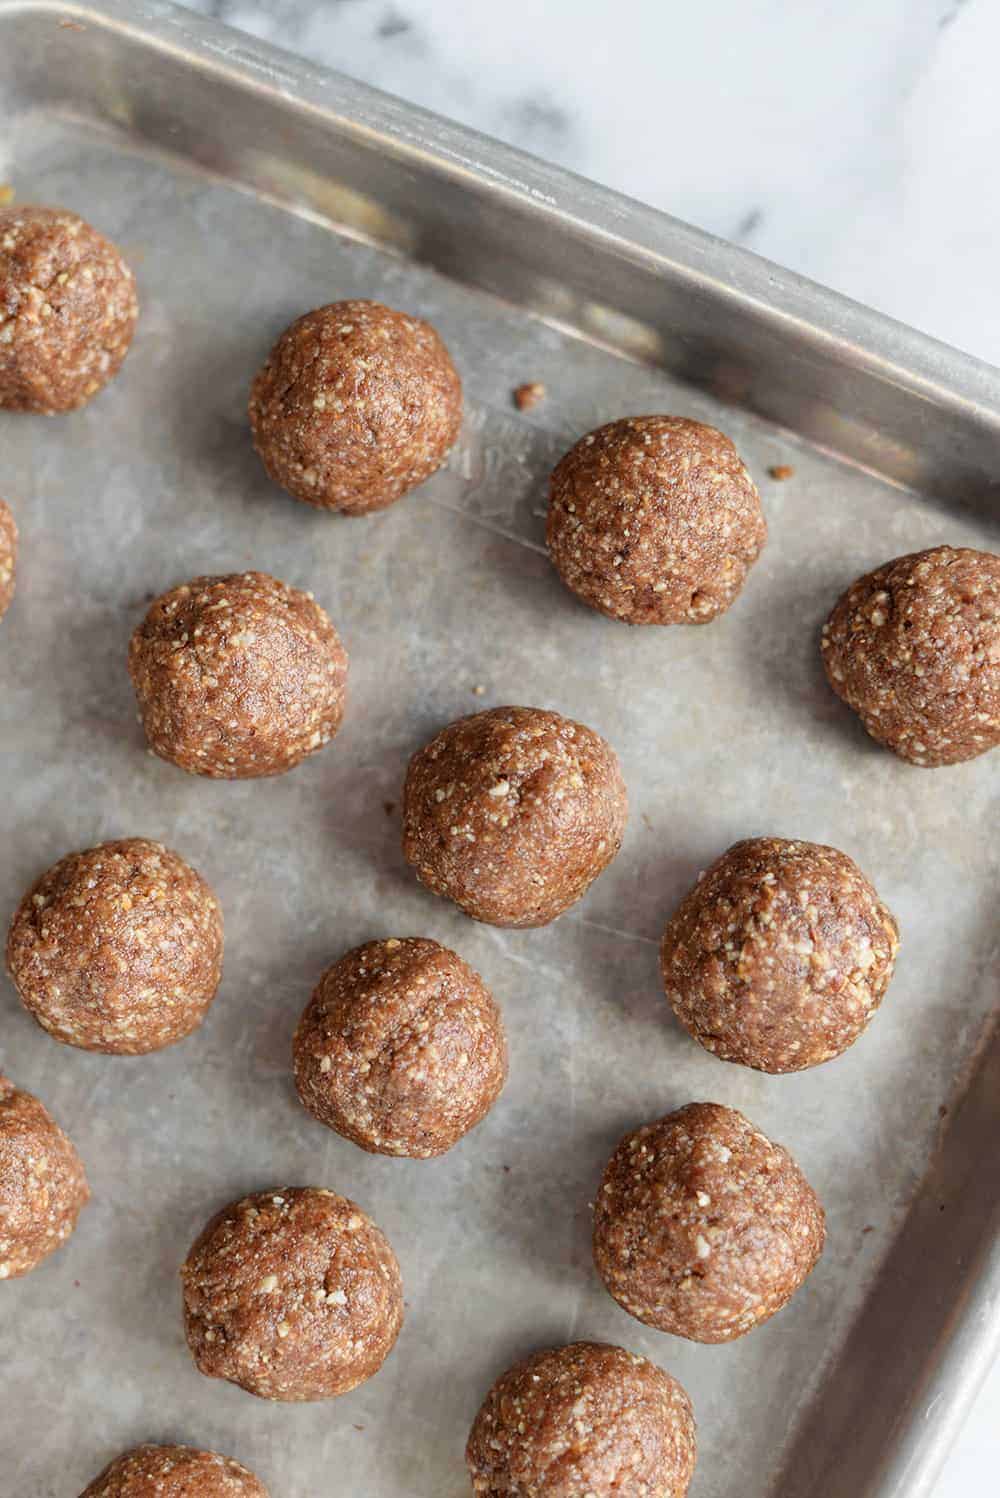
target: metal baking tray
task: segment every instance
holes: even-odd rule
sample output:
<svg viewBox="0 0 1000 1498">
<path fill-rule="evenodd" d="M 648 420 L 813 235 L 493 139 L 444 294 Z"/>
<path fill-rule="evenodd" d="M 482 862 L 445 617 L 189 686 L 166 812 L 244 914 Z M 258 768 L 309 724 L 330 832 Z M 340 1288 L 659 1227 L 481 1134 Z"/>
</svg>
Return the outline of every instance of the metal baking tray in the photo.
<svg viewBox="0 0 1000 1498">
<path fill-rule="evenodd" d="M 202 1032 L 162 1055 L 122 1060 L 60 1048 L 35 1027 L 3 985 L 0 1064 L 47 1102 L 81 1147 L 94 1192 L 73 1241 L 33 1275 L 2 1287 L 0 1485 L 5 1498 L 68 1498 L 119 1450 L 142 1439 L 178 1439 L 231 1452 L 259 1472 L 276 1498 L 463 1496 L 463 1438 L 486 1386 L 514 1356 L 571 1337 L 605 1338 L 650 1355 L 684 1380 L 700 1418 L 701 1458 L 691 1498 L 923 1498 L 996 1345 L 1000 1316 L 1000 1050 L 991 1035 L 998 991 L 996 756 L 951 769 L 917 771 L 874 747 L 821 680 L 817 627 L 854 575 L 892 555 L 945 541 L 996 548 L 1000 539 L 1000 377 L 997 372 L 667 217 L 167 4 L 0 2 L 0 183 L 81 212 L 120 242 L 139 272 L 143 317 L 121 377 L 85 411 L 55 420 L 0 414 L 0 484 L 23 530 L 18 599 L 0 630 L 0 909 L 64 851 L 129 833 L 162 838 L 187 855 L 217 887 L 228 924 L 225 981 Z M 871 1032 L 841 1060 L 799 1076 L 769 1078 L 713 1060 L 677 1029 L 661 996 L 656 945 L 664 919 L 700 868 L 736 838 L 759 832 L 828 840 L 855 855 L 902 922 L 898 973 Z M 606 1296 L 590 1264 L 588 1200 L 619 1134 L 694 1097 L 732 1103 L 793 1150 L 827 1205 L 830 1234 L 822 1263 L 791 1307 L 730 1346 L 698 1347 L 643 1329 Z M 475 925 L 417 887 L 398 851 L 398 799 L 407 756 L 449 718 L 502 701 L 550 705 L 594 725 L 620 750 L 633 814 L 622 855 L 579 905 L 549 929 L 513 934 Z M 325 1184 L 355 1195 L 387 1231 L 402 1261 L 409 1316 L 397 1349 L 376 1378 L 336 1404 L 274 1407 L 195 1373 L 181 1337 L 177 1267 L 206 1216 L 237 1193 L 284 1182 Z M 628 630 L 579 607 L 549 568 L 542 545 L 546 471 L 572 439 L 609 417 L 652 411 L 683 412 L 724 427 L 761 483 L 771 541 L 735 608 L 706 629 Z M 509 1088 L 487 1121 L 446 1158 L 428 1164 L 369 1157 L 308 1119 L 293 1097 L 288 1048 L 296 1018 L 322 968 L 353 942 L 389 932 L 429 934 L 455 947 L 485 975 L 505 1010 L 512 1052 Z M 189 575 L 254 566 L 316 591 L 352 651 L 350 712 L 335 745 L 277 781 L 225 784 L 189 778 L 144 752 L 124 667 L 125 641 L 151 595 Z M 468 420 L 449 467 L 399 505 L 366 520 L 342 521 L 295 504 L 267 482 L 247 437 L 246 386 L 275 334 L 301 310 L 343 296 L 372 296 L 430 317 L 453 350 L 467 384 Z M 547 402 L 519 415 L 510 390 L 528 379 L 546 383 Z M 793 480 L 769 482 L 773 463 L 793 465 Z"/>
</svg>

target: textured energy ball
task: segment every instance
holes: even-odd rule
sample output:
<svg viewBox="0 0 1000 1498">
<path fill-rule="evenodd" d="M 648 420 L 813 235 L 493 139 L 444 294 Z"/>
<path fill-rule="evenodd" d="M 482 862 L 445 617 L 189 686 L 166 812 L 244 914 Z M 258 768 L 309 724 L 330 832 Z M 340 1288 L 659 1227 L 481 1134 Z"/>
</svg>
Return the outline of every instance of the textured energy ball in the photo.
<svg viewBox="0 0 1000 1498">
<path fill-rule="evenodd" d="M 394 1345 L 403 1321 L 402 1285 L 397 1260 L 385 1236 L 351 1200 L 318 1188 L 282 1188 L 250 1196 L 227 1207 L 210 1221 L 195 1242 L 182 1269 L 185 1332 L 194 1361 L 204 1375 L 228 1380 L 259 1397 L 280 1401 L 320 1400 L 344 1394 L 376 1373 Z"/>
<path fill-rule="evenodd" d="M 260 572 L 200 577 L 157 598 L 131 639 L 128 662 L 145 733 L 154 752 L 189 772 L 217 778 L 241 779 L 284 773 L 331 740 L 340 726 L 346 698 L 347 654 L 331 621 L 311 596 Z"/>
<path fill-rule="evenodd" d="M 132 1449 L 111 1462 L 86 1488 L 80 1498 L 268 1498 L 267 1490 L 257 1478 L 236 1460 L 211 1452 L 184 1446 L 147 1444 Z"/>
<path fill-rule="evenodd" d="M 255 445 L 270 477 L 295 497 L 317 507 L 357 516 L 388 506 L 433 474 L 441 465 L 458 436 L 462 413 L 462 383 L 442 341 L 430 324 L 369 300 L 336 302 L 303 315 L 281 335 L 251 386 L 249 412 Z"/>
<path fill-rule="evenodd" d="M 294 1042 L 294 1076 L 302 1103 L 317 1119 L 370 1152 L 426 1158 L 443 1153 L 482 1120 L 503 1089 L 507 1073 L 507 1046 L 499 1009 L 479 975 L 453 952 L 426 938 L 375 940 L 347 953 L 324 974 L 299 1023 Z"/>
<path fill-rule="evenodd" d="M 72 212 L 35 206 L 0 210 L 0 408 L 53 414 L 82 406 L 114 376 L 128 351 L 136 323 L 138 308 L 134 276 L 114 245 Z"/>
<path fill-rule="evenodd" d="M 767 529 L 757 490 L 731 441 L 716 429 L 695 421 L 665 415 L 614 421 L 583 438 L 561 460 L 551 477 L 547 535 L 550 556 L 564 583 L 586 603 L 608 616 L 634 624 L 705 623 L 731 606 L 766 541 Z"/>
<path fill-rule="evenodd" d="M 403 852 L 425 886 L 453 901 L 474 919 L 507 928 L 546 925 L 573 904 L 614 858 L 621 845 L 627 818 L 627 795 L 616 754 L 592 729 L 544 709 L 502 707 L 456 720 L 411 759 L 405 782 L 403 808 Z"/>
<path fill-rule="evenodd" d="M 718 1057 L 774 1074 L 801 1070 L 837 1056 L 856 1040 L 875 1014 L 891 979 L 899 944 L 897 921 L 848 855 L 820 844 L 760 837 L 736 843 L 704 873 L 667 924 L 661 946 L 661 968 L 667 997 L 680 1021 L 703 1046 Z"/>
<path fill-rule="evenodd" d="M 856 581 L 837 603 L 822 631 L 821 652 L 832 689 L 859 715 L 868 734 L 911 763 L 922 766 L 939 766 L 968 760 L 1000 745 L 1000 555 L 975 550 L 945 546 L 897 558 Z"/>
<path fill-rule="evenodd" d="M 595 1204 L 593 1247 L 596 1267 L 610 1294 L 626 1311 L 649 1326 L 699 1342 L 718 1343 L 739 1337 L 780 1310 L 804 1281 L 820 1257 L 825 1237 L 824 1213 L 816 1195 L 787 1150 L 770 1141 L 733 1108 L 697 1102 L 625 1136 L 609 1160 Z"/>
<path fill-rule="evenodd" d="M 26 1275 L 71 1235 L 89 1194 L 84 1168 L 73 1144 L 36 1097 L 17 1088 L 0 1074 L 0 1280 Z"/>
<path fill-rule="evenodd" d="M 145 1054 L 181 1040 L 200 1024 L 216 992 L 221 974 L 223 934 L 220 906 L 208 885 L 183 859 L 157 842 L 127 838 L 66 856 L 30 887 L 13 917 L 7 941 L 7 967 L 23 1003 L 39 1024 L 57 1039 L 83 1049 L 120 1054 Z"/>
<path fill-rule="evenodd" d="M 0 498 L 0 619 L 4 615 L 12 600 L 15 589 L 15 577 L 17 554 L 18 532 L 12 513 L 4 501 Z"/>
<path fill-rule="evenodd" d="M 696 1461 L 696 1431 L 690 1400 L 679 1382 L 647 1360 L 612 1345 L 581 1342 L 531 1355 L 511 1368 L 496 1381 L 475 1419 L 465 1452 L 474 1493 L 524 1498 L 683 1498 L 689 1487 Z"/>
</svg>

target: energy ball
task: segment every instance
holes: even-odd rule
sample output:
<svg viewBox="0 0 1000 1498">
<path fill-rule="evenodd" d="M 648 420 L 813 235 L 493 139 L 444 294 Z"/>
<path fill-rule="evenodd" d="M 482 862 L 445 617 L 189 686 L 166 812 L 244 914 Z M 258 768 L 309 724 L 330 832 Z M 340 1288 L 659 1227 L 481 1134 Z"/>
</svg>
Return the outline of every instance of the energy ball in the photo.
<svg viewBox="0 0 1000 1498">
<path fill-rule="evenodd" d="M 427 938 L 375 940 L 347 953 L 325 972 L 301 1019 L 294 1040 L 294 1078 L 303 1106 L 320 1121 L 370 1152 L 422 1158 L 443 1154 L 484 1118 L 503 1088 L 507 1073 L 507 1047 L 500 1011 L 480 976 L 452 951 Z"/>
<path fill-rule="evenodd" d="M 117 373 L 131 343 L 138 312 L 135 278 L 116 247 L 76 214 L 44 206 L 0 209 L 0 408 L 49 414 L 72 410 L 85 404 Z"/>
<path fill-rule="evenodd" d="M 269 1498 L 264 1485 L 249 1471 L 234 1459 L 186 1446 L 145 1444 L 128 1451 L 109 1464 L 85 1489 L 80 1498 Z"/>
<path fill-rule="evenodd" d="M 436 472 L 458 436 L 462 414 L 462 383 L 441 339 L 429 323 L 365 299 L 332 303 L 301 316 L 281 335 L 251 386 L 249 413 L 255 446 L 270 477 L 295 497 L 318 508 L 359 516 L 388 506 Z"/>
<path fill-rule="evenodd" d="M 182 1269 L 185 1333 L 194 1361 L 202 1374 L 230 1381 L 259 1397 L 277 1401 L 312 1401 L 341 1396 L 375 1374 L 394 1345 L 403 1321 L 402 1285 L 396 1256 L 383 1234 L 355 1203 L 325 1189 L 284 1187 L 238 1200 L 213 1217 L 195 1242 Z"/>
<path fill-rule="evenodd" d="M 988 552 L 943 546 L 895 559 L 856 581 L 836 605 L 822 631 L 821 653 L 832 690 L 859 715 L 868 734 L 911 764 L 938 767 L 972 759 L 1000 745 L 1000 556 Z"/>
<path fill-rule="evenodd" d="M 525 1498 L 685 1498 L 696 1460 L 696 1428 L 690 1401 L 679 1382 L 646 1359 L 611 1345 L 580 1342 L 534 1354 L 515 1365 L 496 1381 L 474 1421 L 465 1453 L 474 1493 Z"/>
<path fill-rule="evenodd" d="M 661 967 L 667 998 L 687 1031 L 715 1056 L 771 1073 L 798 1071 L 829 1060 L 849 1047 L 869 1024 L 890 982 L 900 942 L 896 920 L 849 856 L 822 844 L 758 837 L 736 843 L 704 873 L 667 924 L 661 944 Z"/>
<path fill-rule="evenodd" d="M 696 421 L 666 415 L 617 420 L 585 436 L 563 457 L 551 476 L 547 534 L 550 556 L 564 583 L 588 605 L 608 616 L 632 624 L 706 623 L 731 606 L 765 543 L 767 530 L 758 492 L 732 442 L 718 430 Z"/>
<path fill-rule="evenodd" d="M 0 1280 L 26 1275 L 70 1236 L 89 1194 L 84 1168 L 73 1144 L 36 1097 L 15 1087 L 7 1078 L 0 1074 Z"/>
<path fill-rule="evenodd" d="M 7 968 L 24 1005 L 41 1026 L 58 1040 L 87 1050 L 119 1054 L 144 1054 L 180 1041 L 200 1024 L 219 986 L 223 948 L 222 916 L 217 899 L 200 875 L 178 855 L 157 842 L 126 838 L 65 856 L 28 890 L 13 917 L 7 941 Z"/>
<path fill-rule="evenodd" d="M 619 851 L 627 820 L 627 795 L 616 754 L 592 729 L 542 708 L 500 707 L 454 721 L 410 760 L 403 793 L 403 853 L 427 888 L 448 898 L 474 919 L 502 927 L 533 927 L 549 923 L 581 897 Z"/>
<path fill-rule="evenodd" d="M 789 1153 L 763 1136 L 736 1110 L 716 1104 L 693 1103 L 624 1137 L 607 1165 L 595 1206 L 593 1248 L 596 1267 L 610 1294 L 630 1315 L 657 1329 L 703 1343 L 721 1343 L 739 1337 L 780 1310 L 808 1276 L 821 1254 L 825 1237 L 825 1217 L 820 1202 Z"/>
<path fill-rule="evenodd" d="M 18 537 L 17 527 L 9 507 L 0 498 L 0 618 L 2 618 L 10 604 L 14 595 Z"/>
<path fill-rule="evenodd" d="M 128 663 L 145 733 L 154 753 L 191 773 L 217 778 L 240 779 L 281 774 L 330 741 L 340 726 L 346 700 L 347 654 L 329 618 L 311 596 L 258 571 L 243 574 L 199 577 L 158 597 L 131 638 Z"/>
</svg>

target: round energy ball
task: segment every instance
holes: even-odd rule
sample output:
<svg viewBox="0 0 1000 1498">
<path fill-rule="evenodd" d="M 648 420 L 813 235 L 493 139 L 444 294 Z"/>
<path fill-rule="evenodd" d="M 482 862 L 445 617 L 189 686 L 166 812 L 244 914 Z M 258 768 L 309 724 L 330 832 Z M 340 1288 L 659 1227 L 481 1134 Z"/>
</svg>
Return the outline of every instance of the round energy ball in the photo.
<svg viewBox="0 0 1000 1498">
<path fill-rule="evenodd" d="M 0 209 L 0 408 L 51 414 L 81 407 L 115 375 L 129 349 L 138 313 L 135 278 L 116 247 L 77 215 L 63 210 L 28 205 Z"/>
<path fill-rule="evenodd" d="M 507 1073 L 507 1045 L 499 1009 L 479 975 L 453 952 L 426 938 L 376 940 L 350 951 L 325 972 L 301 1019 L 294 1040 L 294 1075 L 301 1102 L 318 1120 L 370 1152 L 421 1158 L 443 1154 L 484 1118 L 503 1088 Z"/>
<path fill-rule="evenodd" d="M 474 1421 L 465 1453 L 474 1493 L 527 1498 L 685 1498 L 696 1462 L 696 1431 L 690 1400 L 678 1381 L 647 1360 L 611 1345 L 581 1342 L 537 1353 L 516 1364 L 496 1381 Z"/>
<path fill-rule="evenodd" d="M 868 734 L 906 760 L 918 766 L 942 766 L 974 758 L 1000 745 L 1000 556 L 988 552 L 943 546 L 895 559 L 856 581 L 838 601 L 822 631 L 821 653 L 832 690 L 859 715 Z"/>
<path fill-rule="evenodd" d="M 121 1455 L 109 1464 L 85 1489 L 80 1498 L 269 1498 L 264 1485 L 247 1469 L 232 1458 L 186 1446 L 145 1444 L 137 1447 Z"/>
<path fill-rule="evenodd" d="M 538 708 L 500 707 L 454 721 L 410 760 L 403 793 L 403 853 L 427 888 L 450 899 L 474 919 L 503 927 L 533 927 L 549 923 L 579 899 L 619 851 L 627 819 L 627 795 L 616 754 L 591 728 Z"/>
<path fill-rule="evenodd" d="M 0 1280 L 26 1275 L 70 1236 L 89 1194 L 84 1168 L 73 1144 L 36 1097 L 15 1087 L 7 1078 L 0 1074 Z"/>
<path fill-rule="evenodd" d="M 17 555 L 18 533 L 14 518 L 7 504 L 0 498 L 0 619 L 4 615 L 12 600 L 15 589 L 15 576 Z"/>
<path fill-rule="evenodd" d="M 666 994 L 678 1018 L 693 1037 L 716 1056 L 774 1074 L 801 1070 L 836 1057 L 855 1041 L 870 1022 L 890 982 L 899 946 L 898 924 L 869 882 L 848 855 L 827 846 L 775 838 L 754 838 L 736 843 L 704 873 L 667 924 L 661 944 L 661 968 Z"/>
<path fill-rule="evenodd" d="M 715 1104 L 695 1102 L 624 1137 L 608 1162 L 595 1205 L 593 1248 L 596 1267 L 610 1294 L 627 1312 L 649 1326 L 702 1343 L 718 1343 L 739 1337 L 780 1310 L 804 1281 L 820 1257 L 825 1237 L 825 1218 L 820 1202 L 789 1153 L 759 1132 L 736 1110 Z"/>
<path fill-rule="evenodd" d="M 124 839 L 65 856 L 28 890 L 13 917 L 7 941 L 7 968 L 24 1005 L 43 1028 L 60 1041 L 88 1050 L 120 1054 L 143 1054 L 181 1040 L 200 1024 L 219 986 L 223 946 L 222 916 L 217 899 L 200 875 L 174 852 L 146 839 Z"/>
<path fill-rule="evenodd" d="M 230 1380 L 255 1396 L 278 1401 L 324 1400 L 344 1394 L 376 1373 L 394 1345 L 403 1321 L 402 1285 L 397 1260 L 386 1238 L 354 1202 L 320 1188 L 282 1188 L 236 1201 L 213 1218 L 195 1242 L 182 1269 L 185 1333 L 194 1361 L 203 1375 Z"/>
<path fill-rule="evenodd" d="M 131 638 L 128 663 L 145 733 L 153 752 L 188 772 L 217 778 L 242 779 L 284 773 L 331 740 L 340 726 L 346 698 L 348 656 L 329 618 L 311 596 L 260 572 L 198 578 L 158 597 Z"/>
<path fill-rule="evenodd" d="M 371 301 L 354 300 L 332 303 L 301 316 L 281 335 L 251 386 L 249 413 L 255 446 L 270 477 L 297 498 L 318 507 L 358 516 L 390 505 L 438 470 L 458 436 L 462 413 L 461 380 L 438 333 L 428 323 Z"/>
<path fill-rule="evenodd" d="M 732 442 L 719 431 L 700 422 L 666 415 L 617 420 L 585 436 L 563 457 L 551 476 L 547 534 L 550 556 L 564 583 L 588 605 L 608 616 L 633 624 L 706 623 L 731 606 L 765 543 L 767 530 L 758 492 Z"/>
</svg>

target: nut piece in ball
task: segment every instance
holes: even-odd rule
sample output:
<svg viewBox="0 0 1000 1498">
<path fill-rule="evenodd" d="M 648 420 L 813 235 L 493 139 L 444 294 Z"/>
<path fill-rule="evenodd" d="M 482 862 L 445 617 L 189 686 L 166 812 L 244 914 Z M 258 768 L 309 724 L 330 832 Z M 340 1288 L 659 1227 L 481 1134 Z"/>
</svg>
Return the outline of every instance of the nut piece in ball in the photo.
<svg viewBox="0 0 1000 1498">
<path fill-rule="evenodd" d="M 462 383 L 443 343 L 429 323 L 370 301 L 350 300 L 325 306 L 301 316 L 281 335 L 251 386 L 249 413 L 255 446 L 270 477 L 297 498 L 318 507 L 357 516 L 389 506 L 439 469 L 458 435 L 462 413 Z"/>
<path fill-rule="evenodd" d="M 546 925 L 578 900 L 619 851 L 627 819 L 627 795 L 616 754 L 592 729 L 542 708 L 500 707 L 454 721 L 410 760 L 403 793 L 403 853 L 427 888 L 453 901 L 473 919 L 508 928 Z"/>
<path fill-rule="evenodd" d="M 138 309 L 134 276 L 116 247 L 77 215 L 63 210 L 28 205 L 0 210 L 0 408 L 53 414 L 82 406 L 116 374 L 128 350 L 134 331 Z"/>
<path fill-rule="evenodd" d="M 0 498 L 0 619 L 4 615 L 10 604 L 14 595 L 18 537 L 17 527 L 10 509 L 4 501 Z"/>
<path fill-rule="evenodd" d="M 264 1485 L 247 1469 L 235 1460 L 216 1453 L 185 1446 L 148 1444 L 136 1447 L 115 1459 L 87 1486 L 80 1498 L 269 1498 Z"/>
<path fill-rule="evenodd" d="M 767 531 L 758 492 L 732 442 L 715 428 L 682 417 L 650 416 L 617 420 L 586 436 L 565 455 L 552 473 L 547 528 L 549 554 L 564 583 L 588 605 L 611 617 L 633 624 L 706 623 L 731 606 L 765 543 Z"/>
<path fill-rule="evenodd" d="M 943 546 L 893 560 L 856 581 L 840 599 L 822 630 L 821 653 L 832 690 L 859 715 L 868 734 L 910 763 L 921 766 L 941 766 L 972 759 L 1000 745 L 1000 556 L 988 552 Z"/>
<path fill-rule="evenodd" d="M 825 1238 L 824 1212 L 815 1194 L 789 1153 L 756 1130 L 736 1109 L 697 1102 L 625 1136 L 609 1160 L 595 1204 L 593 1248 L 596 1267 L 610 1294 L 627 1312 L 649 1326 L 699 1342 L 718 1343 L 739 1337 L 780 1310 L 805 1280 L 819 1258 Z"/>
<path fill-rule="evenodd" d="M 23 1003 L 39 1024 L 58 1040 L 90 1051 L 142 1055 L 181 1040 L 200 1024 L 216 992 L 221 974 L 223 934 L 220 906 L 208 885 L 183 859 L 157 842 L 128 838 L 64 857 L 28 889 L 13 918 L 7 940 L 7 967 Z"/>
<path fill-rule="evenodd" d="M 83 1165 L 72 1143 L 38 1099 L 16 1087 L 0 1073 L 0 1280 L 26 1275 L 73 1233 L 79 1213 L 90 1197 Z"/>
<path fill-rule="evenodd" d="M 868 880 L 846 854 L 824 845 L 773 838 L 754 838 L 736 843 L 705 872 L 666 925 L 661 947 L 661 967 L 666 995 L 680 1021 L 696 1040 L 716 1056 L 774 1074 L 802 1070 L 838 1056 L 860 1036 L 876 1012 L 891 979 L 899 944 L 897 923 Z"/>
<path fill-rule="evenodd" d="M 231 1381 L 258 1397 L 279 1401 L 323 1400 L 344 1394 L 376 1373 L 394 1345 L 403 1321 L 402 1285 L 397 1260 L 386 1238 L 355 1203 L 325 1189 L 284 1187 L 236 1201 L 214 1217 L 196 1240 L 182 1269 L 185 1333 L 194 1361 L 202 1374 Z"/>
<path fill-rule="evenodd" d="M 690 1400 L 679 1382 L 648 1360 L 611 1345 L 581 1342 L 537 1353 L 516 1364 L 496 1381 L 475 1419 L 465 1452 L 474 1493 L 512 1498 L 685 1498 L 696 1461 L 696 1431 Z"/>
<path fill-rule="evenodd" d="M 346 696 L 348 656 L 328 616 L 309 595 L 260 572 L 199 578 L 158 597 L 131 638 L 128 665 L 146 735 L 153 752 L 189 772 L 217 778 L 241 779 L 281 774 L 330 741 L 340 727 Z"/>
<path fill-rule="evenodd" d="M 484 1118 L 503 1088 L 507 1073 L 507 1046 L 499 1009 L 479 975 L 453 952 L 426 938 L 375 940 L 349 952 L 325 972 L 302 1017 L 294 1041 L 295 1082 L 303 1105 L 320 1121 L 370 1152 L 421 1158 L 443 1154 Z"/>
</svg>

